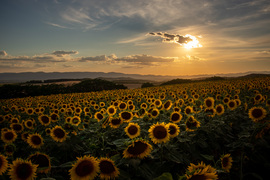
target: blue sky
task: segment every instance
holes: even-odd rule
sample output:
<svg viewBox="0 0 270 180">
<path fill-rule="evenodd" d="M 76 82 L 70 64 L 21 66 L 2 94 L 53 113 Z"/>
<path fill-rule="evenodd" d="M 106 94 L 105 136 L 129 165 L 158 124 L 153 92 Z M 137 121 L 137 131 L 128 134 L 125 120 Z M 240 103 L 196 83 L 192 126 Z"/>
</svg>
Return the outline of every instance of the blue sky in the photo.
<svg viewBox="0 0 270 180">
<path fill-rule="evenodd" d="M 90 71 L 95 72 L 115 72 L 145 74 L 172 75 L 182 75 L 228 73 L 234 73 L 250 71 L 265 71 L 270 69 L 270 2 L 265 0 L 140 0 L 2 0 L 0 8 L 0 19 L 1 23 L 0 34 L 0 72 L 35 72 L 39 71 L 52 72 Z"/>
</svg>

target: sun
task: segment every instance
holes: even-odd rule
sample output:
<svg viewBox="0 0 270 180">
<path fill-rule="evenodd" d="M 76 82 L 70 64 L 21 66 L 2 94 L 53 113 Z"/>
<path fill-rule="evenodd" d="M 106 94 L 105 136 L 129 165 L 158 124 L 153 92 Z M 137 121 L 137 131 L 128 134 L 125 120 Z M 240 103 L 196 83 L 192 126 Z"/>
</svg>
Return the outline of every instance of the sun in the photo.
<svg viewBox="0 0 270 180">
<path fill-rule="evenodd" d="M 192 38 L 192 40 L 184 44 L 183 43 L 184 49 L 185 47 L 188 51 L 189 50 L 193 48 L 203 47 L 201 46 L 203 45 L 201 45 L 196 37 L 188 34 L 186 34 L 185 37 L 189 37 L 191 40 Z"/>
</svg>

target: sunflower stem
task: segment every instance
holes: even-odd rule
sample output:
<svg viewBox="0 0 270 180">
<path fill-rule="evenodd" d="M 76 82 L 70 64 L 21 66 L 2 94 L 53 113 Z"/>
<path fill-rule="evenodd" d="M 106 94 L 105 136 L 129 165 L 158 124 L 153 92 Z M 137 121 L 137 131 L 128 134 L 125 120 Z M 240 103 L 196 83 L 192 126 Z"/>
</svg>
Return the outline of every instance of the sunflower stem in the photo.
<svg viewBox="0 0 270 180">
<path fill-rule="evenodd" d="M 241 156 L 240 167 L 240 180 L 244 179 L 243 178 L 243 158 L 244 154 L 245 153 L 241 152 Z"/>
</svg>

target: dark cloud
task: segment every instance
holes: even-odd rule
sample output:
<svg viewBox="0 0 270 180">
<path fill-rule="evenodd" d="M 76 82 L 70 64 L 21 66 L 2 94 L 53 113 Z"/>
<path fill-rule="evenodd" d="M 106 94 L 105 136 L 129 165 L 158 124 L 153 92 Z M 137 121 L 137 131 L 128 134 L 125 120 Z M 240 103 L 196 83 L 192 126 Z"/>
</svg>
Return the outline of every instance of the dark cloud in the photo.
<svg viewBox="0 0 270 180">
<path fill-rule="evenodd" d="M 83 57 L 79 58 L 80 63 L 81 62 L 92 61 L 106 61 L 110 59 L 110 58 L 105 55 L 101 55 L 101 56 L 87 57 Z"/>
<path fill-rule="evenodd" d="M 66 51 L 60 50 L 59 51 L 55 51 L 51 54 L 61 57 L 67 55 L 78 54 L 78 51 L 72 51 L 74 50 L 70 51 Z"/>
<path fill-rule="evenodd" d="M 7 52 L 3 50 L 1 51 L 0 52 L 0 56 L 7 56 L 9 54 L 5 53 Z"/>
<path fill-rule="evenodd" d="M 132 55 L 120 58 L 117 59 L 117 61 L 131 62 L 138 63 L 146 63 L 163 62 L 173 62 L 174 60 L 174 58 L 170 58 L 157 56 L 146 55 L 142 54 L 144 55 Z"/>
<path fill-rule="evenodd" d="M 147 34 L 154 36 L 159 36 L 163 38 L 163 42 L 174 43 L 176 43 L 180 45 L 186 44 L 191 41 L 192 41 L 194 40 L 189 37 L 191 36 L 185 36 L 176 34 L 172 34 L 160 32 L 154 33 L 156 32 L 151 32 Z"/>
</svg>

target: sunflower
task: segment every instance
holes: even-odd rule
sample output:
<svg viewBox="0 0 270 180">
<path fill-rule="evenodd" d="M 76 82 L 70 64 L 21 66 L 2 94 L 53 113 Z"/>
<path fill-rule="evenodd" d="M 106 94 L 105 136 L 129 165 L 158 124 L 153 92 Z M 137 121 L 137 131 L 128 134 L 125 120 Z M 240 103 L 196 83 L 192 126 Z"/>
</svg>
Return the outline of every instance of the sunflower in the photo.
<svg viewBox="0 0 270 180">
<path fill-rule="evenodd" d="M 182 117 L 182 114 L 181 116 L 180 112 L 175 111 L 171 113 L 170 117 L 170 121 L 174 122 L 172 123 L 177 123 L 181 121 Z"/>
<path fill-rule="evenodd" d="M 211 167 L 210 165 L 206 165 L 202 162 L 197 165 L 191 163 L 189 167 L 188 167 L 185 175 L 187 180 L 196 180 L 194 179 L 203 180 L 214 180 L 218 179 L 218 176 L 215 168 Z"/>
<path fill-rule="evenodd" d="M 9 156 L 12 156 L 13 154 L 16 150 L 16 146 L 14 144 L 10 143 L 9 144 L 5 144 L 4 147 L 5 154 Z"/>
<path fill-rule="evenodd" d="M 230 101 L 230 98 L 229 97 L 225 97 L 223 100 L 223 103 L 226 104 Z"/>
<path fill-rule="evenodd" d="M 115 166 L 114 161 L 110 160 L 112 159 L 104 158 L 103 157 L 99 159 L 100 177 L 100 179 L 104 179 L 108 180 L 110 179 L 114 179 L 119 176 L 120 173 L 117 167 Z"/>
<path fill-rule="evenodd" d="M 17 135 L 14 130 L 9 130 L 9 129 L 5 131 L 1 131 L 1 138 L 3 142 L 8 143 L 12 143 L 17 137 Z"/>
<path fill-rule="evenodd" d="M 151 126 L 148 131 L 149 132 L 149 136 L 153 142 L 154 143 L 156 144 L 161 143 L 167 143 L 165 142 L 169 141 L 170 136 L 169 134 L 169 130 L 168 126 L 166 126 L 164 122 L 162 123 L 157 122 L 156 124 L 151 125 Z"/>
<path fill-rule="evenodd" d="M 126 134 L 132 139 L 138 137 L 140 134 L 140 126 L 136 123 L 129 123 L 127 127 L 125 129 Z"/>
<path fill-rule="evenodd" d="M 195 119 L 194 116 L 189 116 L 187 119 L 185 125 L 186 123 L 186 131 L 195 131 L 199 126 L 200 128 L 200 122 Z"/>
<path fill-rule="evenodd" d="M 33 120 L 29 119 L 25 121 L 24 122 L 24 126 L 29 129 L 33 129 L 34 128 L 34 124 Z"/>
<path fill-rule="evenodd" d="M 51 113 L 53 114 L 50 114 L 51 121 L 54 122 L 58 121 L 60 118 L 61 117 L 57 114 L 55 113 Z"/>
<path fill-rule="evenodd" d="M 57 142 L 62 142 L 66 140 L 67 136 L 67 134 L 65 130 L 60 126 L 56 125 L 55 127 L 51 129 L 51 133 L 50 134 L 53 139 Z"/>
<path fill-rule="evenodd" d="M 158 117 L 158 116 L 160 113 L 158 109 L 156 108 L 154 108 L 148 111 L 148 112 L 150 116 L 150 117 L 154 118 Z"/>
<path fill-rule="evenodd" d="M 10 128 L 16 132 L 17 133 L 21 133 L 24 129 L 24 128 L 23 124 L 19 123 L 12 123 L 10 126 Z"/>
<path fill-rule="evenodd" d="M 75 126 L 78 126 L 81 122 L 81 118 L 79 116 L 75 116 L 71 118 L 70 123 L 71 124 Z M 67 121 L 68 121 L 68 120 L 67 119 Z"/>
<path fill-rule="evenodd" d="M 127 109 L 127 104 L 125 102 L 121 102 L 118 106 L 118 107 L 120 110 L 124 110 Z"/>
<path fill-rule="evenodd" d="M 148 106 L 146 103 L 141 103 L 140 107 L 146 109 Z"/>
<path fill-rule="evenodd" d="M 80 115 L 82 113 L 82 109 L 80 107 L 76 107 L 74 110 L 74 112 L 78 115 Z"/>
<path fill-rule="evenodd" d="M 225 111 L 224 106 L 221 104 L 219 104 L 215 106 L 217 116 L 218 115 L 222 115 Z"/>
<path fill-rule="evenodd" d="M 116 113 L 117 109 L 116 110 L 115 106 L 112 105 L 108 107 L 107 110 L 108 115 L 112 116 Z"/>
<path fill-rule="evenodd" d="M 29 134 L 27 139 L 27 143 L 33 148 L 39 149 L 43 144 L 43 139 L 41 135 L 37 133 L 33 134 Z"/>
<path fill-rule="evenodd" d="M 169 123 L 165 126 L 168 126 L 169 132 L 169 134 L 170 138 L 174 138 L 174 137 L 178 136 L 179 132 L 180 134 L 180 129 L 178 125 L 173 123 Z"/>
<path fill-rule="evenodd" d="M 251 118 L 254 122 L 258 122 L 266 117 L 267 113 L 267 112 L 264 108 L 260 107 L 252 107 L 251 110 L 250 108 L 248 114 L 250 119 Z"/>
<path fill-rule="evenodd" d="M 98 122 L 104 118 L 103 114 L 100 112 L 96 112 L 94 116 L 96 120 L 97 118 Z"/>
<path fill-rule="evenodd" d="M 206 108 L 204 111 L 208 117 L 214 117 L 216 113 L 216 109 L 214 108 Z"/>
<path fill-rule="evenodd" d="M 80 158 L 77 157 L 77 161 L 76 163 L 72 165 L 72 167 L 69 171 L 70 177 L 71 175 L 71 180 L 86 180 L 93 179 L 99 174 L 97 174 L 100 170 L 98 161 L 94 157 L 85 155 L 86 156 L 84 156 Z"/>
<path fill-rule="evenodd" d="M 125 122 L 129 122 L 130 121 L 133 119 L 133 115 L 132 112 L 126 111 L 122 111 L 124 112 L 119 113 L 120 118 Z"/>
<path fill-rule="evenodd" d="M 160 107 L 162 105 L 162 101 L 160 99 L 156 99 L 154 103 L 156 107 Z"/>
<path fill-rule="evenodd" d="M 27 110 L 26 108 L 26 113 L 29 115 L 33 115 L 34 113 L 34 112 L 33 108 L 28 108 Z"/>
<path fill-rule="evenodd" d="M 21 135 L 21 139 L 26 142 L 27 142 L 27 139 L 29 135 L 29 132 L 23 132 Z"/>
<path fill-rule="evenodd" d="M 8 165 L 7 157 L 1 154 L 0 155 L 0 174 L 1 176 L 4 172 L 5 174 L 6 169 L 7 171 Z"/>
<path fill-rule="evenodd" d="M 8 174 L 10 175 L 10 179 L 13 180 L 31 180 L 35 178 L 36 177 L 36 173 L 38 165 L 35 165 L 31 163 L 31 161 L 24 160 L 20 159 L 15 159 L 10 166 L 10 168 Z"/>
<path fill-rule="evenodd" d="M 230 157 L 230 154 L 225 154 L 227 155 L 222 155 L 221 157 L 221 161 L 222 169 L 223 169 L 227 172 L 229 172 L 232 166 L 232 161 L 233 163 L 232 157 Z"/>
<path fill-rule="evenodd" d="M 0 115 L 0 123 L 2 123 L 6 120 L 5 119 L 3 115 Z"/>
<path fill-rule="evenodd" d="M 40 173 L 48 173 L 50 171 L 51 167 L 50 157 L 47 155 L 43 153 L 36 152 L 35 154 L 31 154 L 28 158 L 27 160 L 30 160 L 33 164 L 37 164 L 38 166 L 37 172 Z"/>
<path fill-rule="evenodd" d="M 228 108 L 231 110 L 233 110 L 237 108 L 237 102 L 234 100 L 229 100 L 227 104 Z"/>
<path fill-rule="evenodd" d="M 124 121 L 120 118 L 118 117 L 114 117 L 110 119 L 110 126 L 113 128 L 118 128 L 123 122 Z"/>
<path fill-rule="evenodd" d="M 204 104 L 206 108 L 213 108 L 214 107 L 214 103 L 215 101 L 213 97 L 209 97 L 204 100 Z"/>
<path fill-rule="evenodd" d="M 48 126 L 51 122 L 51 117 L 50 117 L 46 115 L 40 115 L 38 118 L 39 122 L 44 126 Z"/>
<path fill-rule="evenodd" d="M 188 115 L 192 113 L 193 113 L 193 108 L 191 106 L 187 106 L 186 108 L 185 106 L 184 112 L 187 116 Z"/>
<path fill-rule="evenodd" d="M 167 100 L 163 105 L 163 109 L 168 110 L 172 107 L 172 101 L 171 100 Z"/>
<path fill-rule="evenodd" d="M 152 147 L 146 140 L 140 139 L 138 140 L 134 140 L 123 152 L 123 157 L 126 158 L 138 158 L 142 159 L 149 155 L 153 148 Z"/>
</svg>

